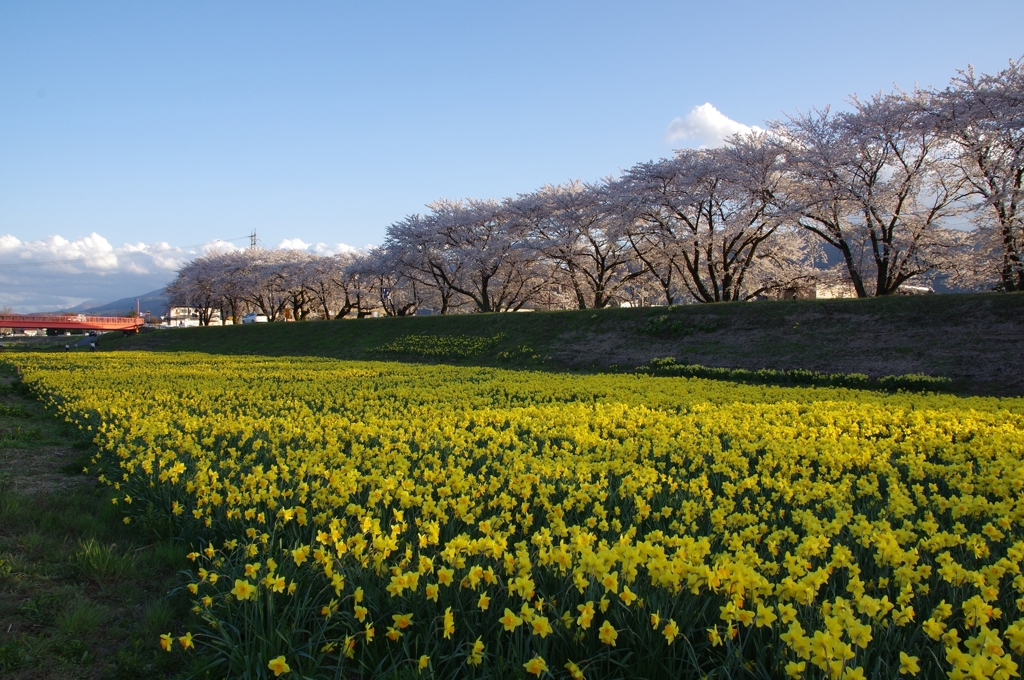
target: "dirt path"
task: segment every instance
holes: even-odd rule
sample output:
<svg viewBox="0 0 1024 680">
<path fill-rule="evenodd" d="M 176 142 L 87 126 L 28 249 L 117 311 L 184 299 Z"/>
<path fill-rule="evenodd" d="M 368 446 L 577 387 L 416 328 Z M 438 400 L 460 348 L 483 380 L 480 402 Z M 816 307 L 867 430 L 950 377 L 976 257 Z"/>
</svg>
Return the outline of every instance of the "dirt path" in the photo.
<svg viewBox="0 0 1024 680">
<path fill-rule="evenodd" d="M 59 423 L 47 415 L 39 402 L 15 389 L 16 375 L 5 373 L 0 375 L 0 475 L 12 490 L 24 494 L 54 493 L 96 484 L 90 478 L 74 474 L 81 468 L 76 464 L 85 458 L 84 451 L 70 446 L 59 430 Z"/>
<path fill-rule="evenodd" d="M 95 449 L 88 440 L 67 428 L 19 385 L 10 366 L 0 366 L 0 678 L 7 680 L 103 680 L 109 678 L 185 678 L 189 657 L 164 653 L 157 643 L 160 633 L 180 628 L 187 613 L 187 600 L 167 598 L 167 594 L 180 585 L 176 576 L 186 563 L 185 548 L 168 539 L 155 542 L 153 536 L 140 536 L 124 524 L 97 481 L 80 473 Z"/>
</svg>

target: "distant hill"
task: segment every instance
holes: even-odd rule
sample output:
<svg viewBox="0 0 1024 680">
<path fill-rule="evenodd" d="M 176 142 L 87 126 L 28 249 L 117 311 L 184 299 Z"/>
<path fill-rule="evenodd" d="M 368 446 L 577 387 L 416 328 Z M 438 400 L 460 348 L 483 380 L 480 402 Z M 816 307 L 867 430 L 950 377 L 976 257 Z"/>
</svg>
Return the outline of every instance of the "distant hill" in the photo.
<svg viewBox="0 0 1024 680">
<path fill-rule="evenodd" d="M 76 306 L 62 311 L 68 312 L 81 313 L 85 311 L 83 310 L 89 309 L 101 304 L 98 300 L 88 300 Z M 49 312 L 45 312 L 46 314 L 51 313 Z"/>
<path fill-rule="evenodd" d="M 169 310 L 168 300 L 163 288 L 140 295 L 121 299 L 103 304 L 85 303 L 67 311 L 97 316 L 123 316 L 136 308 L 136 299 L 139 299 L 139 307 L 143 313 L 148 312 L 159 315 L 166 315 Z M 84 306 L 89 304 L 95 305 L 88 307 Z"/>
</svg>

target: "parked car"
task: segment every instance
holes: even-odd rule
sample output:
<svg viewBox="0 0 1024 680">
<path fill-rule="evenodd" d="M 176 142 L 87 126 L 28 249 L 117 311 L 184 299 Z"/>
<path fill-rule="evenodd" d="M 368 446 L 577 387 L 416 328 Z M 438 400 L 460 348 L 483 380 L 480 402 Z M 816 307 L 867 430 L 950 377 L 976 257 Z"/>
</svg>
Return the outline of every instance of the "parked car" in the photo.
<svg viewBox="0 0 1024 680">
<path fill-rule="evenodd" d="M 242 317 L 242 324 L 259 323 L 267 323 L 269 320 L 267 316 L 260 314 L 252 313 L 246 315 Z"/>
</svg>

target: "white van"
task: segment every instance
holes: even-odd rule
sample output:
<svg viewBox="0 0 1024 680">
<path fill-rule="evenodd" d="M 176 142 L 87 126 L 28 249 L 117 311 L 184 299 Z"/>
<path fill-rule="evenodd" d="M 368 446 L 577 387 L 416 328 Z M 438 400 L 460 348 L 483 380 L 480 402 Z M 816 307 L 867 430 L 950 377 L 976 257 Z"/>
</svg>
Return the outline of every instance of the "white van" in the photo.
<svg viewBox="0 0 1024 680">
<path fill-rule="evenodd" d="M 242 317 L 242 324 L 261 323 L 267 323 L 269 320 L 267 316 L 261 314 L 251 313 Z"/>
</svg>

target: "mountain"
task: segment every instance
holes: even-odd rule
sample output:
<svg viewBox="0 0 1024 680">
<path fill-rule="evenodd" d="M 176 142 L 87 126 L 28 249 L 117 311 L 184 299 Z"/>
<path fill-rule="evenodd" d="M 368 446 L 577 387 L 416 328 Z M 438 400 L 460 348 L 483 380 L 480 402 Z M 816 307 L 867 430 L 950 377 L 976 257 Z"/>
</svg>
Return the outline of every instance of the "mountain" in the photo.
<svg viewBox="0 0 1024 680">
<path fill-rule="evenodd" d="M 143 313 L 148 312 L 159 315 L 166 315 L 169 310 L 168 300 L 163 288 L 140 295 L 121 299 L 104 304 L 86 303 L 68 311 L 96 316 L 124 316 L 129 312 L 136 309 L 136 298 L 139 302 L 139 308 Z M 82 308 L 88 304 L 96 305 L 86 308 Z"/>
<path fill-rule="evenodd" d="M 80 313 L 84 312 L 86 310 L 101 304 L 98 300 L 88 300 L 72 308 L 69 308 L 63 311 L 67 312 Z"/>
</svg>

